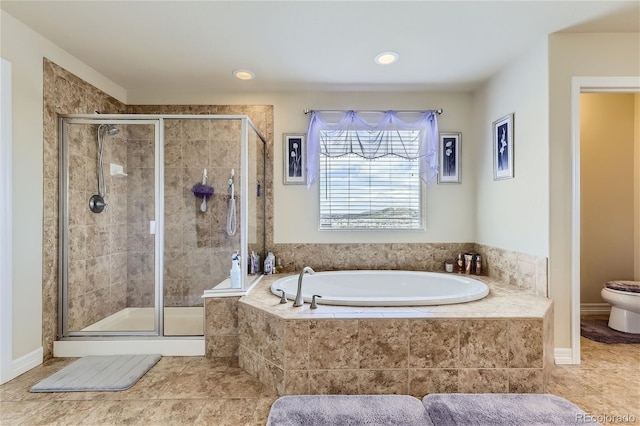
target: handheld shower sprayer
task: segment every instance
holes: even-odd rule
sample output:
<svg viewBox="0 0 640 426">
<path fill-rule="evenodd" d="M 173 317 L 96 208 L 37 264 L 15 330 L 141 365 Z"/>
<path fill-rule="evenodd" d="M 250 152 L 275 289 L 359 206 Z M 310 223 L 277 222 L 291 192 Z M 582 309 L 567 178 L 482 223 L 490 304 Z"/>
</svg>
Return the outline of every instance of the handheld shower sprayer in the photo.
<svg viewBox="0 0 640 426">
<path fill-rule="evenodd" d="M 207 207 L 206 202 L 207 202 L 207 198 L 205 195 L 201 204 L 200 207 L 201 212 L 206 212 Z M 206 181 L 208 176 L 207 174 L 207 170 L 208 169 L 204 168 L 203 173 L 202 184 L 203 186 L 206 185 Z"/>
<path fill-rule="evenodd" d="M 234 191 L 234 179 L 235 171 L 232 167 L 231 171 L 231 175 L 229 180 L 228 181 L 228 189 L 230 197 L 233 199 L 235 198 Z"/>
<path fill-rule="evenodd" d="M 235 171 L 232 167 L 230 179 L 228 181 L 229 199 L 228 203 L 227 225 L 226 229 L 227 235 L 231 236 L 235 234 L 236 230 L 236 211 L 235 202 L 234 179 Z"/>
</svg>

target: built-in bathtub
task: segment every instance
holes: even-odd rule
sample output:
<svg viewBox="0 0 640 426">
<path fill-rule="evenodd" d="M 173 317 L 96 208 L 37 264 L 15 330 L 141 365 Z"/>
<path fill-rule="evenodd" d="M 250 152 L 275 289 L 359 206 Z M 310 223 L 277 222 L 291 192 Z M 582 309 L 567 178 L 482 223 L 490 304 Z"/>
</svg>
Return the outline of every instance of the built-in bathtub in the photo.
<svg viewBox="0 0 640 426">
<path fill-rule="evenodd" d="M 320 305 L 313 310 L 308 303 L 294 308 L 292 301 L 280 305 L 280 299 L 271 292 L 272 285 L 283 275 L 264 276 L 251 292 L 239 299 L 237 315 L 239 345 L 237 349 L 240 366 L 279 394 L 371 394 L 382 393 L 409 394 L 420 397 L 428 393 L 445 392 L 475 393 L 479 392 L 544 393 L 553 367 L 553 312 L 551 300 L 530 294 L 487 277 L 476 277 L 488 286 L 489 294 L 482 299 L 464 303 L 421 306 L 395 306 L 379 307 Z M 294 274 L 288 276 L 297 282 L 298 275 Z M 303 288 L 310 277 L 305 274 Z"/>
<path fill-rule="evenodd" d="M 309 304 L 314 294 L 322 297 L 316 299 L 318 304 L 357 306 L 421 306 L 463 303 L 478 300 L 488 296 L 489 287 L 483 282 L 465 275 L 412 271 L 380 270 L 330 271 L 304 275 L 302 288 L 303 300 Z M 273 294 L 279 296 L 284 289 L 287 299 L 295 300 L 299 277 L 294 275 L 278 279 L 270 287 Z"/>
</svg>

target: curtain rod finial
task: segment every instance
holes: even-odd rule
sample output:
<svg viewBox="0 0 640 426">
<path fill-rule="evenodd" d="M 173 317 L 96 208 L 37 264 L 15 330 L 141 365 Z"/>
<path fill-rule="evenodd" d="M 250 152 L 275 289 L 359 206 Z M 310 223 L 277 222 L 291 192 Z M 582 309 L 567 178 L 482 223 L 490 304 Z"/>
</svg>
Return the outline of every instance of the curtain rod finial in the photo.
<svg viewBox="0 0 640 426">
<path fill-rule="evenodd" d="M 303 111 L 303 112 L 305 115 L 309 114 L 310 110 L 308 108 L 304 108 Z"/>
</svg>

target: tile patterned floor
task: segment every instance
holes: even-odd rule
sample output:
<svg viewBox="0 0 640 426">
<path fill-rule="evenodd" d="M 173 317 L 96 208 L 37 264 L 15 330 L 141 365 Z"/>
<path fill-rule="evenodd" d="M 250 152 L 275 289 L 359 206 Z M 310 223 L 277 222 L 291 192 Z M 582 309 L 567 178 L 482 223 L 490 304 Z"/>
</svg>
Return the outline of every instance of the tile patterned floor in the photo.
<svg viewBox="0 0 640 426">
<path fill-rule="evenodd" d="M 0 425 L 121 425 L 264 425 L 271 405 L 278 396 L 238 367 L 236 359 L 212 360 L 201 357 L 164 357 L 129 390 L 117 392 L 33 393 L 29 393 L 29 387 L 67 365 L 75 359 L 55 358 L 0 387 Z"/>
<path fill-rule="evenodd" d="M 124 392 L 31 393 L 27 390 L 34 384 L 70 363 L 73 359 L 53 359 L 0 387 L 0 425 L 114 425 L 118 424 L 139 425 L 210 425 L 221 426 L 264 425 L 271 405 L 278 396 L 239 368 L 235 359 L 213 360 L 197 357 L 164 357 L 143 378 L 130 389 Z M 578 366 L 556 366 L 548 392 L 567 398 L 604 423 L 640 424 L 640 345 L 609 345 L 595 342 L 582 338 L 582 364 Z M 616 415 L 636 418 L 633 422 L 622 423 Z"/>
</svg>

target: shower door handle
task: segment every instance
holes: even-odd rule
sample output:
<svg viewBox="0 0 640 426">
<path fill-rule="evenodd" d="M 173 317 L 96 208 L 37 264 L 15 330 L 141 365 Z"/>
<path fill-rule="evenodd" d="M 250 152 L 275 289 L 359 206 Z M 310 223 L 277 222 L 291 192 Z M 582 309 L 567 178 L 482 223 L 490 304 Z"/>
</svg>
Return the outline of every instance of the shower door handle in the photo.
<svg viewBox="0 0 640 426">
<path fill-rule="evenodd" d="M 149 232 L 151 235 L 155 235 L 156 233 L 156 221 L 150 221 L 149 225 Z"/>
</svg>

